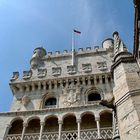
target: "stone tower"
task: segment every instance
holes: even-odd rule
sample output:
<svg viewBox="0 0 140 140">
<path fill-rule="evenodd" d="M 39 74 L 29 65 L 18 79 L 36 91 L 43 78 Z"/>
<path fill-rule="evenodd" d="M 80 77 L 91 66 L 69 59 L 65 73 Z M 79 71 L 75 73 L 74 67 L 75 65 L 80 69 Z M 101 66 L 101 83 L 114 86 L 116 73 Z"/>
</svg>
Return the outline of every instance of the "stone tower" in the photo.
<svg viewBox="0 0 140 140">
<path fill-rule="evenodd" d="M 114 39 L 114 63 L 112 66 L 114 77 L 114 85 L 113 92 L 117 114 L 119 129 L 121 140 L 139 140 L 140 138 L 140 74 L 139 76 L 140 71 L 139 67 L 136 61 L 132 55 L 132 54 L 128 52 L 125 46 L 120 38 L 118 33 L 116 32 L 115 31 L 113 35 Z"/>
<path fill-rule="evenodd" d="M 128 52 L 126 47 L 120 38 L 118 32 L 113 32 L 113 38 L 108 38 L 102 42 L 102 47 L 96 46 L 94 48 L 88 47 L 86 49 L 80 48 L 74 54 L 75 62 L 72 66 L 72 53 L 65 50 L 62 54 L 58 51 L 54 53 L 50 52 L 46 52 L 44 48 L 40 47 L 35 49 L 30 61 L 30 69 L 23 72 L 22 78 L 19 77 L 19 72 L 14 72 L 10 82 L 10 86 L 13 94 L 13 100 L 10 111 L 5 113 L 0 113 L 0 140 L 139 140 L 140 138 L 140 92 L 140 71 L 137 63 L 132 54 Z"/>
<path fill-rule="evenodd" d="M 81 48 L 74 53 L 75 57 L 75 65 L 72 65 L 72 53 L 65 50 L 62 54 L 58 51 L 54 53 L 48 52 L 42 47 L 36 48 L 33 53 L 30 63 L 30 70 L 23 71 L 23 75 L 21 79 L 18 72 L 14 72 L 10 84 L 11 89 L 13 93 L 13 100 L 10 112 L 4 113 L 0 113 L 0 140 L 4 139 L 5 140 L 91 140 L 98 139 L 111 140 L 115 135 L 117 124 L 114 118 L 115 115 L 113 101 L 113 92 L 114 82 L 111 69 L 113 57 L 113 39 L 109 38 L 104 40 L 101 47 L 97 46 L 93 48 L 89 47 L 85 49 Z"/>
</svg>

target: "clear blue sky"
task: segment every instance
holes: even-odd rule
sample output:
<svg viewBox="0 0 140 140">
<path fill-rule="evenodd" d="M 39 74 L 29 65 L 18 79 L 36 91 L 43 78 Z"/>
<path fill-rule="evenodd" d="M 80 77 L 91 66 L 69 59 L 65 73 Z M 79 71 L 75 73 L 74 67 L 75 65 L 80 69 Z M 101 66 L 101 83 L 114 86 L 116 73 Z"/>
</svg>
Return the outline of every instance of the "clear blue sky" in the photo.
<svg viewBox="0 0 140 140">
<path fill-rule="evenodd" d="M 62 51 L 65 49 L 71 50 L 71 32 L 74 27 L 78 29 L 83 33 L 77 39 L 77 43 L 76 48 L 100 45 L 105 38 L 112 37 L 112 32 L 117 31 L 119 32 L 122 39 L 125 43 L 131 52 L 133 49 L 133 35 L 134 15 L 133 0 L 0 0 L 0 66 L 0 112 L 4 112 L 9 110 L 10 105 L 12 101 L 12 93 L 9 87 L 9 81 L 12 75 L 12 71 L 19 71 L 21 76 L 23 70 L 29 70 L 30 66 L 29 61 L 32 55 L 33 50 L 37 47 L 42 46 L 48 51 L 53 51 L 53 52 L 58 50 Z"/>
</svg>

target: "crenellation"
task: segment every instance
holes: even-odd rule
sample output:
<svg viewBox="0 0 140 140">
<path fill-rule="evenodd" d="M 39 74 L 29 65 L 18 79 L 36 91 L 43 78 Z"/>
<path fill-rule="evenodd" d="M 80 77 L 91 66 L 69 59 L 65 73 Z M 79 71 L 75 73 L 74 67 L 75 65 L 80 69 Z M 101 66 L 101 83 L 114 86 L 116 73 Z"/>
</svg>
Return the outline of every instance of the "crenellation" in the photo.
<svg viewBox="0 0 140 140">
<path fill-rule="evenodd" d="M 86 50 L 89 51 L 91 50 L 91 47 L 86 47 Z"/>
<path fill-rule="evenodd" d="M 48 52 L 47 55 L 50 56 L 54 54 L 52 52 Z"/>
<path fill-rule="evenodd" d="M 68 50 L 64 50 L 63 52 L 64 54 L 68 53 Z"/>
<path fill-rule="evenodd" d="M 56 51 L 55 54 L 58 55 L 60 54 L 60 51 Z"/>
<path fill-rule="evenodd" d="M 79 52 L 83 52 L 83 48 L 79 48 L 78 51 Z"/>
</svg>

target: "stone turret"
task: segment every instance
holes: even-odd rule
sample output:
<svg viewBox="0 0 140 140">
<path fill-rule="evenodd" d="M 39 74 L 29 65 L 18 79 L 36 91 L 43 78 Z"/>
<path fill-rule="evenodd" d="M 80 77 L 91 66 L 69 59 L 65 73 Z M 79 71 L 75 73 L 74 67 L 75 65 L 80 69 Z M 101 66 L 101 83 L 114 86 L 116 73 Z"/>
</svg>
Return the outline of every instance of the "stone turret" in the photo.
<svg viewBox="0 0 140 140">
<path fill-rule="evenodd" d="M 102 47 L 105 49 L 110 49 L 114 47 L 114 42 L 112 38 L 109 38 L 105 39 L 102 43 Z"/>
<path fill-rule="evenodd" d="M 136 61 L 133 57 L 131 53 L 129 53 L 123 43 L 119 37 L 118 31 L 113 33 L 114 41 L 114 63 L 112 67 L 113 71 L 114 79 L 115 87 L 114 85 L 113 91 L 115 102 L 117 113 L 118 126 L 119 128 L 120 134 L 120 138 L 123 140 L 139 140 L 138 135 L 140 128 L 140 115 L 139 117 L 140 111 L 139 107 L 140 93 L 140 85 L 139 68 Z"/>
</svg>

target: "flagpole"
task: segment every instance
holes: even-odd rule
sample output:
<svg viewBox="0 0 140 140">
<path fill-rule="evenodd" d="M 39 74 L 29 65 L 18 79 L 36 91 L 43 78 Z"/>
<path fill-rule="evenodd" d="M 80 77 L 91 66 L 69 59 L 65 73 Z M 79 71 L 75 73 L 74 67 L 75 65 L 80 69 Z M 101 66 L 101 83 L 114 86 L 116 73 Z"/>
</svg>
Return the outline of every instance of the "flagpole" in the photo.
<svg viewBox="0 0 140 140">
<path fill-rule="evenodd" d="M 74 66 L 74 33 L 72 29 L 72 66 Z"/>
</svg>

